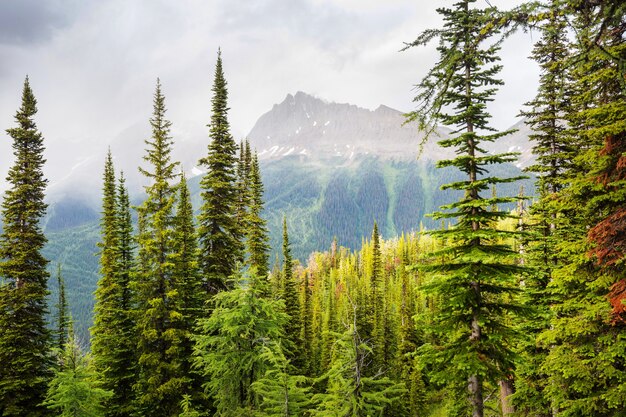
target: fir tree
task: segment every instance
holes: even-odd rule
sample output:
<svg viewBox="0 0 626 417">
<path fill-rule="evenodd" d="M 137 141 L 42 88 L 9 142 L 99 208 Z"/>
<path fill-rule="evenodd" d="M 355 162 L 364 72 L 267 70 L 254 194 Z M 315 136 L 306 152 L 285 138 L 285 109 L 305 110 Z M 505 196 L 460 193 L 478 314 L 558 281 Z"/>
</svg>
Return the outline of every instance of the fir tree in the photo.
<svg viewBox="0 0 626 417">
<path fill-rule="evenodd" d="M 58 371 L 50 383 L 43 405 L 52 410 L 56 410 L 57 415 L 63 417 L 105 417 L 105 402 L 113 393 L 97 386 L 97 376 L 88 356 L 83 353 L 70 326 L 69 337 L 62 351 L 61 360 L 64 366 Z"/>
<path fill-rule="evenodd" d="M 70 321 L 70 319 L 67 311 L 68 309 L 65 291 L 65 285 L 61 270 L 61 265 L 57 264 L 57 277 L 58 297 L 56 321 L 57 327 L 56 331 L 57 343 L 57 347 L 61 352 L 66 345 Z"/>
<path fill-rule="evenodd" d="M 205 297 L 203 293 L 198 265 L 198 251 L 192 206 L 188 187 L 183 174 L 179 187 L 178 200 L 175 218 L 175 239 L 174 243 L 175 251 L 173 260 L 174 268 L 174 281 L 176 290 L 180 295 L 182 317 L 180 329 L 184 332 L 183 337 L 181 356 L 182 360 L 182 372 L 191 379 L 189 390 L 192 399 L 197 400 L 202 391 L 200 378 L 192 369 L 193 344 L 192 337 L 197 320 L 203 316 L 203 308 Z"/>
<path fill-rule="evenodd" d="M 548 351 L 536 342 L 536 335 L 549 328 L 551 296 L 548 289 L 552 271 L 559 262 L 555 252 L 556 244 L 555 230 L 560 218 L 560 207 L 555 203 L 556 195 L 566 182 L 567 167 L 571 162 L 575 149 L 570 138 L 565 134 L 566 126 L 564 118 L 569 111 L 567 61 L 569 54 L 566 36 L 566 20 L 556 1 L 551 1 L 547 13 L 547 18 L 541 25 L 542 38 L 536 43 L 531 58 L 540 64 L 541 72 L 538 92 L 533 101 L 526 104 L 530 109 L 521 113 L 526 119 L 526 123 L 534 130 L 528 137 L 534 144 L 533 152 L 537 157 L 537 163 L 527 169 L 538 174 L 537 186 L 540 196 L 540 200 L 531 206 L 531 224 L 527 226 L 533 231 L 529 242 L 525 242 L 525 260 L 537 270 L 525 280 L 524 302 L 533 307 L 536 312 L 532 320 L 525 320 L 520 331 L 533 336 L 522 343 L 519 350 L 524 359 L 516 369 L 516 391 L 512 401 L 525 413 L 540 416 L 547 416 L 552 414 L 548 399 L 544 392 L 547 376 L 542 371 L 542 364 Z"/>
<path fill-rule="evenodd" d="M 133 292 L 131 286 L 131 270 L 133 266 L 133 251 L 132 226 L 128 196 L 123 175 L 120 175 L 119 184 L 116 184 L 112 155 L 109 150 L 105 161 L 103 193 L 103 208 L 101 220 L 100 269 L 101 276 L 96 289 L 96 302 L 94 310 L 94 325 L 91 329 L 93 364 L 98 376 L 99 386 L 113 394 L 106 401 L 106 416 L 119 417 L 131 415 L 134 411 L 134 397 L 133 386 L 136 381 L 136 343 L 133 304 Z"/>
<path fill-rule="evenodd" d="M 44 148 L 43 139 L 33 119 L 37 111 L 36 101 L 27 76 L 23 86 L 22 103 L 15 116 L 17 127 L 6 130 L 13 141 L 14 164 L 9 170 L 7 180 L 11 187 L 6 191 L 2 205 L 2 221 L 3 227 L 0 242 L 0 416 L 38 416 L 48 414 L 47 409 L 41 406 L 51 374 L 51 336 L 46 324 L 47 307 L 46 303 L 48 274 L 46 267 L 48 262 L 41 253 L 46 241 L 39 222 L 45 214 L 47 206 L 44 202 L 44 193 L 47 182 L 42 171 L 45 161 L 43 157 Z"/>
<path fill-rule="evenodd" d="M 377 372 L 387 367 L 384 359 L 386 342 L 385 327 L 386 316 L 384 310 L 384 286 L 381 253 L 380 240 L 377 223 L 374 222 L 372 237 L 372 259 L 370 281 L 370 315 L 372 334 L 373 356 L 374 364 L 372 371 Z"/>
<path fill-rule="evenodd" d="M 199 162 L 209 170 L 200 182 L 202 203 L 198 219 L 199 223 L 198 236 L 200 251 L 199 263 L 209 293 L 213 294 L 227 288 L 226 281 L 235 271 L 236 261 L 241 258 L 242 248 L 241 238 L 242 232 L 237 221 L 236 155 L 237 146 L 231 135 L 227 117 L 228 107 L 227 101 L 228 95 L 222 67 L 221 52 L 218 52 L 213 88 L 212 109 L 210 128 L 210 141 L 208 156 Z"/>
<path fill-rule="evenodd" d="M 294 366 L 299 370 L 303 370 L 305 359 L 303 355 L 302 325 L 300 307 L 298 284 L 293 273 L 293 263 L 290 246 L 286 218 L 283 216 L 283 243 L 282 247 L 283 255 L 283 279 L 282 298 L 285 304 L 285 311 L 288 317 L 285 327 L 286 344 L 288 348 L 288 352 L 287 357 Z"/>
<path fill-rule="evenodd" d="M 330 369 L 322 378 L 328 380 L 328 385 L 326 393 L 317 395 L 312 400 L 318 404 L 312 415 L 323 417 L 341 417 L 345 416 L 358 417 L 364 417 L 382 414 L 386 407 L 399 400 L 405 390 L 402 384 L 397 384 L 386 377 L 368 376 L 367 366 L 370 361 L 369 357 L 372 353 L 372 349 L 360 338 L 356 324 L 356 315 L 354 321 L 343 334 L 336 334 L 334 359 Z"/>
<path fill-rule="evenodd" d="M 570 71 L 574 79 L 571 112 L 567 113 L 568 136 L 578 138 L 576 155 L 568 171 L 570 184 L 559 192 L 558 199 L 563 215 L 555 233 L 557 237 L 556 252 L 561 261 L 553 271 L 551 287 L 554 295 L 551 326 L 542 333 L 539 340 L 549 351 L 542 368 L 549 376 L 546 390 L 552 410 L 563 416 L 591 415 L 608 416 L 620 415 L 625 406 L 623 391 L 626 381 L 623 326 L 619 319 L 619 311 L 612 310 L 612 289 L 623 280 L 624 272 L 623 216 L 626 198 L 623 191 L 624 141 L 626 130 L 623 123 L 626 112 L 622 64 L 626 57 L 625 28 L 623 24 L 625 6 L 620 3 L 565 3 L 570 8 L 577 38 L 574 47 L 574 60 Z"/>
<path fill-rule="evenodd" d="M 272 348 L 266 347 L 262 353 L 263 358 L 268 362 L 269 368 L 263 377 L 252 384 L 251 388 L 261 398 L 260 403 L 260 409 L 266 417 L 290 417 L 303 416 L 310 404 L 311 398 L 310 389 L 307 385 L 307 378 L 300 375 L 293 375 L 289 372 L 292 367 L 289 361 L 285 356 L 280 346 L 273 346 Z"/>
<path fill-rule="evenodd" d="M 428 287 L 431 292 L 443 296 L 441 310 L 436 320 L 436 327 L 441 334 L 446 336 L 441 350 L 426 346 L 421 350 L 425 360 L 431 360 L 441 369 L 431 374 L 432 380 L 450 383 L 469 393 L 467 406 L 474 417 L 482 417 L 484 413 L 483 384 L 507 377 L 514 365 L 512 346 L 515 333 L 510 324 L 509 315 L 519 310 L 513 298 L 516 291 L 516 276 L 525 270 L 514 264 L 517 252 L 499 240 L 512 234 L 493 226 L 494 220 L 510 217 L 506 211 L 490 211 L 490 205 L 513 202 L 513 198 L 485 198 L 480 194 L 494 184 L 514 181 L 519 178 L 502 179 L 488 175 L 487 165 L 516 161 L 514 154 L 489 155 L 482 147 L 485 143 L 494 141 L 511 132 L 496 132 L 490 127 L 486 104 L 492 100 L 496 86 L 503 83 L 495 77 L 502 67 L 497 62 L 498 42 L 486 43 L 495 33 L 485 28 L 493 10 L 474 8 L 475 0 L 465 0 L 456 2 L 452 9 L 437 9 L 444 20 L 443 29 L 425 31 L 411 46 L 421 46 L 436 38 L 441 39 L 438 48 L 440 59 L 419 85 L 420 91 L 415 100 L 421 105 L 409 118 L 418 120 L 423 128 L 429 123 L 438 121 L 454 128 L 452 138 L 438 142 L 441 146 L 454 148 L 459 156 L 455 159 L 439 161 L 438 167 L 455 167 L 468 176 L 467 180 L 445 185 L 444 188 L 464 191 L 460 201 L 441 208 L 447 211 L 434 214 L 437 219 L 458 218 L 454 228 L 431 233 L 450 239 L 453 245 L 434 256 L 451 255 L 450 261 L 424 269 L 435 273 L 436 277 Z"/>
<path fill-rule="evenodd" d="M 172 139 L 170 135 L 171 122 L 165 119 L 166 106 L 158 79 L 153 102 L 153 112 L 150 122 L 152 129 L 151 139 L 145 141 L 147 147 L 144 159 L 151 167 L 146 169 L 140 167 L 140 171 L 151 183 L 145 187 L 147 198 L 137 209 L 142 219 L 142 226 L 137 241 L 142 255 L 137 275 L 139 376 L 137 386 L 140 409 L 154 416 L 170 416 L 180 414 L 181 388 L 188 383 L 189 377 L 182 373 L 184 359 L 182 355 L 186 335 L 184 329 L 181 294 L 177 285 L 175 274 L 175 220 L 174 211 L 176 196 L 176 186 L 171 184 L 178 176 L 176 172 L 179 163 L 171 162 Z"/>
<path fill-rule="evenodd" d="M 199 321 L 199 334 L 195 336 L 195 364 L 200 373 L 208 379 L 204 387 L 214 400 L 218 416 L 237 416 L 249 414 L 251 409 L 258 409 L 258 401 L 250 386 L 263 377 L 270 366 L 263 352 L 268 347 L 277 346 L 273 343 L 283 338 L 283 328 L 286 318 L 281 301 L 273 300 L 265 297 L 267 282 L 251 270 L 244 287 L 244 277 L 235 275 L 236 285 L 232 290 L 221 292 L 215 296 L 215 306 L 210 317 Z"/>
<path fill-rule="evenodd" d="M 249 177 L 250 197 L 250 201 L 249 210 L 246 223 L 247 228 L 246 235 L 246 244 L 249 255 L 249 261 L 250 267 L 254 268 L 259 276 L 267 278 L 269 270 L 268 266 L 269 258 L 269 237 L 266 222 L 261 216 L 263 208 L 263 185 L 261 180 L 258 159 L 256 153 L 252 160 Z"/>
</svg>

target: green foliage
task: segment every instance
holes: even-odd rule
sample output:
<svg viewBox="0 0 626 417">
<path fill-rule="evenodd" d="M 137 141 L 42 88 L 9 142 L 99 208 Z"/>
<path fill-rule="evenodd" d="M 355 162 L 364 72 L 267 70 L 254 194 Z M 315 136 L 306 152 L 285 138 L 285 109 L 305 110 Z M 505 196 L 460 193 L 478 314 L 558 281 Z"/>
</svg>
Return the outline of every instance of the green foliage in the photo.
<svg viewBox="0 0 626 417">
<path fill-rule="evenodd" d="M 63 277 L 61 273 L 61 265 L 57 264 L 57 281 L 59 297 L 58 298 L 56 320 L 56 331 L 57 347 L 60 351 L 64 347 L 67 341 L 67 335 L 71 321 L 67 311 L 68 307 L 65 292 L 65 286 Z"/>
<path fill-rule="evenodd" d="M 266 371 L 264 376 L 251 385 L 252 390 L 260 397 L 260 408 L 262 416 L 273 417 L 292 417 L 304 415 L 311 402 L 311 396 L 307 378 L 301 375 L 293 375 L 290 373 L 291 365 L 288 359 L 286 358 L 280 345 L 277 346 L 265 347 L 262 355 L 269 365 L 269 369 Z"/>
<path fill-rule="evenodd" d="M 222 67 L 221 51 L 218 54 L 213 85 L 212 110 L 209 135 L 211 139 L 208 151 L 208 156 L 199 162 L 208 168 L 207 174 L 200 181 L 202 204 L 198 218 L 199 225 L 198 236 L 200 247 L 200 267 L 203 275 L 207 281 L 207 289 L 212 295 L 227 288 L 226 281 L 235 271 L 235 263 L 241 258 L 242 248 L 241 238 L 242 232 L 238 223 L 236 172 L 236 155 L 237 146 L 232 137 L 227 117 L 228 105 L 228 95 Z"/>
<path fill-rule="evenodd" d="M 372 350 L 359 336 L 355 321 L 343 334 L 336 335 L 332 366 L 322 378 L 328 379 L 328 385 L 325 393 L 316 395 L 313 400 L 318 405 L 311 415 L 330 417 L 363 417 L 377 415 L 382 415 L 383 409 L 398 400 L 405 390 L 404 385 L 399 383 L 395 383 L 387 377 L 367 376 L 367 367 Z"/>
<path fill-rule="evenodd" d="M 105 417 L 105 401 L 114 394 L 98 386 L 97 375 L 93 367 L 89 356 L 84 354 L 72 332 L 70 332 L 70 337 L 65 345 L 60 358 L 63 365 L 56 373 L 49 386 L 46 399 L 43 403 L 46 407 L 56 412 L 59 417 Z"/>
<path fill-rule="evenodd" d="M 194 289 L 178 287 L 190 282 L 177 280 L 176 267 L 177 256 L 175 207 L 176 201 L 176 185 L 172 185 L 179 175 L 175 172 L 179 164 L 171 161 L 172 139 L 170 135 L 171 123 L 165 119 L 165 100 L 158 79 L 153 102 L 153 113 L 150 121 L 153 136 L 145 141 L 147 148 L 144 159 L 150 166 L 146 169 L 140 168 L 141 173 L 151 182 L 145 188 L 147 197 L 137 209 L 141 221 L 137 239 L 139 256 L 136 274 L 136 285 L 139 377 L 135 388 L 137 392 L 140 412 L 149 413 L 153 416 L 168 416 L 180 414 L 180 396 L 188 391 L 190 376 L 184 374 L 186 359 L 184 355 L 189 353 L 188 342 L 190 324 L 184 319 L 182 294 Z M 189 226 L 188 212 L 185 226 Z"/>
<path fill-rule="evenodd" d="M 41 255 L 46 239 L 39 224 L 45 214 L 47 206 L 44 202 L 44 193 L 47 182 L 43 175 L 44 153 L 43 137 L 37 128 L 33 118 L 37 111 L 36 100 L 26 77 L 22 94 L 22 103 L 15 116 L 17 126 L 6 131 L 13 140 L 14 165 L 10 169 L 7 178 L 10 188 L 6 191 L 2 204 L 2 219 L 3 227 L 0 242 L 0 416 L 33 416 L 48 415 L 47 410 L 40 405 L 46 393 L 46 387 L 51 375 L 51 333 L 46 326 L 47 305 L 46 301 L 48 273 L 46 269 L 48 261 Z"/>
<path fill-rule="evenodd" d="M 245 222 L 246 228 L 245 232 L 246 236 L 246 246 L 249 257 L 249 266 L 255 269 L 260 277 L 267 277 L 268 273 L 269 246 L 268 241 L 269 240 L 266 222 L 261 216 L 263 208 L 263 185 L 261 181 L 260 170 L 257 155 L 255 154 L 252 159 L 249 174 L 249 207 L 247 216 Z"/>
<path fill-rule="evenodd" d="M 258 277 L 252 269 L 246 276 L 237 275 L 233 277 L 234 286 L 232 290 L 220 292 L 214 298 L 214 308 L 209 318 L 199 320 L 195 344 L 195 365 L 200 374 L 206 378 L 205 388 L 214 400 L 218 416 L 240 416 L 244 409 L 258 407 L 258 398 L 251 388 L 252 384 L 262 378 L 271 365 L 264 353 L 265 349 L 277 347 L 276 342 L 283 338 L 283 327 L 287 318 L 282 301 L 265 298 L 266 289 L 263 285 L 266 281 L 264 277 Z"/>
<path fill-rule="evenodd" d="M 433 253 L 433 257 L 446 257 L 445 261 L 423 268 L 435 275 L 426 289 L 433 295 L 443 297 L 433 328 L 439 340 L 420 347 L 419 352 L 432 367 L 431 377 L 433 381 L 460 388 L 461 392 L 468 390 L 469 409 L 474 417 L 482 417 L 484 413 L 484 382 L 507 377 L 514 365 L 513 341 L 516 335 L 510 319 L 521 310 L 514 296 L 518 291 L 516 277 L 525 272 L 523 268 L 515 264 L 518 253 L 501 240 L 515 234 L 498 228 L 493 222 L 510 217 L 509 213 L 491 209 L 495 205 L 514 202 L 514 198 L 484 197 L 480 194 L 496 184 L 514 182 L 520 178 L 501 178 L 489 175 L 488 166 L 514 161 L 516 154 L 510 153 L 491 155 L 482 146 L 512 132 L 495 132 L 489 125 L 490 114 L 485 110 L 502 81 L 495 78 L 501 68 L 498 55 L 499 42 L 492 42 L 496 33 L 482 30 L 494 10 L 474 8 L 475 0 L 458 1 L 451 9 L 437 9 L 444 21 L 443 29 L 424 31 L 412 45 L 421 46 L 436 38 L 440 39 L 438 50 L 440 58 L 419 85 L 418 108 L 408 120 L 419 120 L 421 128 L 438 121 L 454 129 L 452 137 L 438 142 L 441 146 L 454 148 L 458 156 L 454 159 L 438 161 L 438 167 L 455 167 L 467 176 L 464 180 L 446 184 L 441 188 L 463 191 L 459 201 L 442 207 L 442 211 L 433 216 L 437 219 L 457 219 L 456 227 L 431 233 L 451 241 L 449 247 Z"/>
<path fill-rule="evenodd" d="M 133 305 L 133 294 L 131 276 L 133 265 L 133 243 L 129 201 L 123 174 L 120 175 L 119 183 L 116 184 L 112 157 L 109 151 L 106 159 L 104 173 L 101 256 L 100 257 L 102 276 L 97 287 L 94 325 L 91 330 L 93 362 L 98 378 L 100 387 L 113 393 L 106 403 L 106 416 L 126 416 L 134 412 L 134 394 L 133 387 L 136 382 L 136 338 Z"/>
</svg>

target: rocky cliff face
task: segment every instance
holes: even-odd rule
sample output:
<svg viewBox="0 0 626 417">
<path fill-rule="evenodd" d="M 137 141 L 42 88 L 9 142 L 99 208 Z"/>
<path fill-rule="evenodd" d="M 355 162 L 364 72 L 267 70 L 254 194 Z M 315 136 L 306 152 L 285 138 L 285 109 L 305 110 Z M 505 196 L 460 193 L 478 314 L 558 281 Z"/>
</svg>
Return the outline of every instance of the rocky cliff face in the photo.
<svg viewBox="0 0 626 417">
<path fill-rule="evenodd" d="M 374 110 L 364 109 L 351 104 L 331 103 L 299 91 L 294 95 L 288 94 L 285 99 L 259 118 L 249 135 L 249 139 L 258 152 L 261 160 L 270 160 L 288 156 L 298 155 L 304 159 L 321 159 L 334 158 L 337 164 L 345 163 L 365 155 L 401 161 L 415 160 L 423 143 L 423 150 L 419 158 L 425 160 L 436 160 L 455 157 L 453 151 L 438 146 L 437 141 L 448 136 L 450 129 L 438 128 L 435 134 L 426 141 L 423 132 L 418 131 L 415 124 L 405 124 L 405 118 L 402 112 L 383 105 Z M 518 151 L 522 153 L 519 166 L 527 166 L 532 159 L 531 148 L 527 138 L 529 130 L 522 120 L 514 128 L 521 129 L 517 133 L 503 138 L 495 144 L 486 148 L 493 152 Z"/>
</svg>

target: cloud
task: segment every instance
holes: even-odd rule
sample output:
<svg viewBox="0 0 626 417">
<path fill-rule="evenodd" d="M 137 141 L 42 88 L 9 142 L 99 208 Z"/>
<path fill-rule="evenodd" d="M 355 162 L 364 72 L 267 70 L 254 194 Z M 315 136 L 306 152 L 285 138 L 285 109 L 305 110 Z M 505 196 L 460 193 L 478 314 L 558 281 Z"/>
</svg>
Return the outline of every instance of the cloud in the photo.
<svg viewBox="0 0 626 417">
<path fill-rule="evenodd" d="M 5 0 L 0 2 L 0 44 L 12 44 L 25 45 L 49 40 L 55 30 L 62 29 L 68 25 L 79 8 L 75 2 L 63 2 L 56 0 Z"/>
</svg>

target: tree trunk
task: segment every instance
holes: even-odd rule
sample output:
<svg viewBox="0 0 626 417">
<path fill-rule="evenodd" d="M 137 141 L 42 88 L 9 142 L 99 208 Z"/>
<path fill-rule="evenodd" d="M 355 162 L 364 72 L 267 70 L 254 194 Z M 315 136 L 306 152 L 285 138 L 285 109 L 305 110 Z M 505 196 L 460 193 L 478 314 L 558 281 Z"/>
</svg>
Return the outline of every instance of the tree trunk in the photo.
<svg viewBox="0 0 626 417">
<path fill-rule="evenodd" d="M 507 378 L 499 381 L 500 393 L 500 399 L 502 415 L 504 417 L 512 416 L 515 410 L 510 401 L 510 395 L 514 394 L 513 378 Z"/>
</svg>

